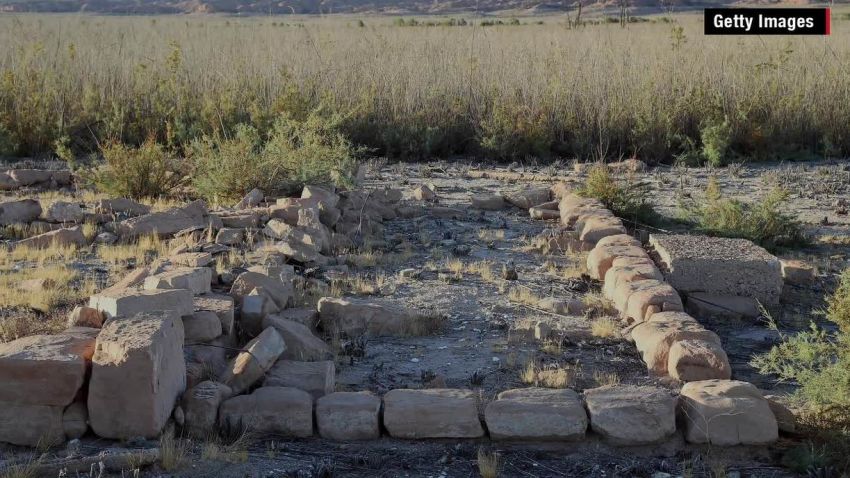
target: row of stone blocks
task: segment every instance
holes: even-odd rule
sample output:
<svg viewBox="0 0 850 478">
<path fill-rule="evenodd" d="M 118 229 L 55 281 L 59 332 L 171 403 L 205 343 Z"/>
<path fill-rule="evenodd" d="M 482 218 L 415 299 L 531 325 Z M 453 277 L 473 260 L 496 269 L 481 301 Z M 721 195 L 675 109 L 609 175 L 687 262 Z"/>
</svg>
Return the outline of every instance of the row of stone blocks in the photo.
<svg viewBox="0 0 850 478">
<path fill-rule="evenodd" d="M 209 382 L 198 385 L 187 405 L 186 421 L 206 426 L 189 430 L 191 435 L 206 437 L 214 427 L 217 409 L 219 427 L 230 434 L 248 430 L 257 433 L 289 437 L 308 437 L 317 432 L 323 438 L 342 441 L 378 439 L 384 429 L 390 437 L 405 439 L 452 438 L 481 438 L 487 436 L 494 440 L 517 441 L 572 441 L 584 438 L 589 428 L 611 444 L 629 446 L 654 444 L 664 441 L 677 431 L 677 416 L 682 420 L 686 440 L 693 443 L 711 443 L 716 445 L 765 444 L 776 439 L 776 423 L 771 410 L 756 388 L 747 383 L 731 381 L 693 382 L 685 387 L 678 398 L 665 390 L 650 386 L 615 385 L 586 391 L 583 397 L 571 389 L 526 388 L 504 391 L 484 408 L 482 422 L 478 398 L 473 391 L 456 389 L 395 389 L 381 398 L 369 392 L 335 392 L 313 401 L 312 395 L 294 388 L 262 386 L 251 394 L 226 399 L 226 386 Z M 729 396 L 734 397 L 735 413 L 730 414 Z M 774 419 L 772 428 L 761 423 Z"/>
<path fill-rule="evenodd" d="M 587 264 L 590 276 L 603 281 L 603 294 L 612 302 L 623 317 L 633 324 L 631 335 L 650 371 L 658 375 L 672 377 L 687 383 L 682 390 L 682 396 L 689 400 L 692 394 L 711 400 L 717 408 L 717 414 L 706 414 L 686 406 L 684 411 L 688 421 L 703 420 L 708 428 L 714 427 L 718 435 L 755 433 L 768 441 L 775 440 L 778 435 L 778 425 L 770 404 L 752 384 L 730 380 L 731 368 L 719 337 L 713 332 L 705 329 L 692 317 L 685 313 L 678 291 L 668 284 L 653 260 L 637 240 L 615 226 L 608 229 L 599 228 L 592 238 L 593 248 L 588 255 Z M 579 237 L 587 237 L 588 226 L 603 221 L 610 222 L 611 213 L 599 201 L 579 197 L 566 191 L 561 191 L 559 205 L 562 222 L 573 226 Z M 718 439 L 708 439 L 711 443 L 734 444 L 734 439 Z M 718 416 L 735 417 L 735 420 L 717 420 Z M 748 438 L 743 438 L 737 443 L 756 443 Z M 747 423 L 747 430 L 738 429 L 739 423 Z"/>
</svg>

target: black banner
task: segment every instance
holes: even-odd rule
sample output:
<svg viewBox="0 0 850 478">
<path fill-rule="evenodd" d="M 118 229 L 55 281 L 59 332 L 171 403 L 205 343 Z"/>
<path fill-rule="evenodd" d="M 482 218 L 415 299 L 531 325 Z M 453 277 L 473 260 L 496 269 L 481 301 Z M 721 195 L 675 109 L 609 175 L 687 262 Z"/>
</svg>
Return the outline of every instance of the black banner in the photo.
<svg viewBox="0 0 850 478">
<path fill-rule="evenodd" d="M 706 8 L 704 19 L 704 35 L 830 35 L 830 8 Z"/>
</svg>

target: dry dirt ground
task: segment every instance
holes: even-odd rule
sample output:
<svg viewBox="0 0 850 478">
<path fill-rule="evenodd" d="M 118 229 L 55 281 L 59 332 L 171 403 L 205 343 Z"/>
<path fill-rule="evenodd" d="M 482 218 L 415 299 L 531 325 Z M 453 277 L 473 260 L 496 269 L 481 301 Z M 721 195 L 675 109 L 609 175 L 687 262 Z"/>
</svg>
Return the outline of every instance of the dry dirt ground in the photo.
<svg viewBox="0 0 850 478">
<path fill-rule="evenodd" d="M 371 390 L 381 394 L 393 388 L 440 386 L 477 389 L 485 403 L 502 390 L 526 386 L 521 377 L 530 362 L 537 367 L 565 369 L 567 385 L 579 391 L 613 381 L 632 384 L 656 383 L 675 389 L 674 385 L 649 376 L 633 344 L 619 337 L 595 337 L 590 326 L 600 316 L 555 316 L 511 299 L 526 297 L 582 298 L 599 290 L 599 284 L 579 278 L 581 255 L 544 254 L 529 247 L 535 236 L 557 224 L 529 219 L 527 211 L 515 208 L 485 212 L 469 208 L 471 195 L 508 192 L 530 186 L 530 182 L 467 178 L 471 166 L 454 163 L 376 166 L 366 180 L 365 187 L 398 187 L 409 197 L 414 186 L 427 183 L 437 192 L 437 205 L 458 208 L 462 213 L 458 219 L 440 219 L 428 214 L 420 218 L 387 221 L 384 244 L 374 254 L 359 256 L 357 272 L 376 285 L 372 298 L 445 315 L 446 324 L 440 333 L 423 337 L 371 339 L 356 352 L 341 359 L 337 367 L 337 390 Z M 224 460 L 212 460 L 202 453 L 205 443 L 189 443 L 184 467 L 168 472 L 157 466 L 140 471 L 140 476 L 242 477 L 279 476 L 310 477 L 352 476 L 359 477 L 465 477 L 478 475 L 477 454 L 480 447 L 500 454 L 501 476 L 637 477 L 692 476 L 741 476 L 772 477 L 795 476 L 777 465 L 783 450 L 795 444 L 797 439 L 786 437 L 772 447 L 723 449 L 691 446 L 675 435 L 669 442 L 649 448 L 614 448 L 592 438 L 573 444 L 507 444 L 470 440 L 404 441 L 387 438 L 362 444 L 341 444 L 318 439 L 283 441 L 256 437 L 248 445 L 236 447 Z M 819 266 L 818 281 L 812 287 L 788 289 L 777 320 L 783 333 L 803 328 L 822 304 L 824 294 L 833 286 L 835 273 L 845 267 L 850 249 L 850 224 L 843 201 L 850 197 L 850 166 L 828 162 L 800 165 L 771 164 L 714 170 L 657 167 L 638 177 L 653 184 L 652 201 L 664 215 L 675 218 L 679 201 L 688 196 L 698 199 L 710 175 L 717 175 L 725 193 L 750 200 L 764 194 L 772 184 L 780 183 L 793 191 L 789 209 L 818 237 L 811 247 L 786 254 L 805 258 Z M 733 367 L 733 378 L 750 381 L 761 388 L 785 391 L 791 389 L 755 372 L 748 364 L 753 354 L 767 350 L 780 336 L 758 321 L 712 322 L 704 324 L 720 335 Z M 559 321 L 563 339 L 542 343 L 522 335 L 515 326 L 544 317 Z M 525 170 L 566 175 L 580 182 L 582 177 L 570 169 L 543 168 Z M 83 439 L 83 448 L 92 451 L 115 444 Z M 502 268 L 516 269 L 517 280 L 504 280 Z M 6 448 L 2 457 L 21 456 L 21 449 Z M 139 442 L 129 446 L 154 447 L 157 442 Z M 480 273 L 485 262 L 491 267 L 492 275 Z M 64 449 L 47 451 L 62 456 Z"/>
</svg>

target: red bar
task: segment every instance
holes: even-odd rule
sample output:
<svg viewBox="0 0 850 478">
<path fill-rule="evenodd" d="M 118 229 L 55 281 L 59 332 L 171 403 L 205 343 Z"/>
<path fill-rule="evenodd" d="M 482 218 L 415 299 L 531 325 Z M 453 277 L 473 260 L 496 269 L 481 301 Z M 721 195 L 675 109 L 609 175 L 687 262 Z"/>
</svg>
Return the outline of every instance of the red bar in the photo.
<svg viewBox="0 0 850 478">
<path fill-rule="evenodd" d="M 825 11 L 826 18 L 825 21 L 825 35 L 830 35 L 831 31 L 831 15 L 830 8 L 826 8 Z"/>
</svg>

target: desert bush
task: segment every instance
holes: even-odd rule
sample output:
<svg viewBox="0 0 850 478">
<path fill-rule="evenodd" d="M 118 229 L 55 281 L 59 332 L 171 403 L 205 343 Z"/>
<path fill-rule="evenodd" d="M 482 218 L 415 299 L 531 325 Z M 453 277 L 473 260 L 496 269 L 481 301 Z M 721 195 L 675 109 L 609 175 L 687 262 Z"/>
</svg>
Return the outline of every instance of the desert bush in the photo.
<svg viewBox="0 0 850 478">
<path fill-rule="evenodd" d="M 842 472 L 850 472 L 850 401 L 850 269 L 845 269 L 839 280 L 839 286 L 827 299 L 826 319 L 839 327 L 837 331 L 831 332 L 812 323 L 808 329 L 791 336 L 782 335 L 780 344 L 773 347 L 769 352 L 755 357 L 751 364 L 763 374 L 774 374 L 782 381 L 800 384 L 794 396 L 801 411 L 800 416 L 802 424 L 819 441 L 826 442 L 820 452 L 825 460 L 832 463 L 841 470 L 835 476 L 840 476 Z"/>
<path fill-rule="evenodd" d="M 711 122 L 704 127 L 701 131 L 702 147 L 702 154 L 708 164 L 715 166 L 721 166 L 726 163 L 732 136 L 731 126 L 727 118 L 720 122 Z"/>
<path fill-rule="evenodd" d="M 653 224 L 658 222 L 659 218 L 652 205 L 649 201 L 649 187 L 647 183 L 637 181 L 630 176 L 618 179 L 614 175 L 608 166 L 602 163 L 598 163 L 591 166 L 584 183 L 578 192 L 584 196 L 598 199 L 618 217 L 643 224 Z"/>
<path fill-rule="evenodd" d="M 749 203 L 733 199 L 725 198 L 716 180 L 711 178 L 705 191 L 704 200 L 683 204 L 683 210 L 685 219 L 695 224 L 700 231 L 717 236 L 748 239 L 772 251 L 782 247 L 800 246 L 807 242 L 802 226 L 795 218 L 781 210 L 788 198 L 787 192 L 779 187 L 775 188 L 759 201 Z"/>
<path fill-rule="evenodd" d="M 107 143 L 102 149 L 103 163 L 84 173 L 84 177 L 95 186 L 97 190 L 113 196 L 128 197 L 137 199 L 164 196 L 174 193 L 182 181 L 181 166 L 175 157 L 153 139 L 150 138 L 137 148 L 116 142 Z"/>
<path fill-rule="evenodd" d="M 218 135 L 193 142 L 189 152 L 193 165 L 193 185 L 198 195 L 214 202 L 237 199 L 255 187 L 267 192 L 287 194 L 297 192 L 306 184 L 319 184 L 339 186 L 351 186 L 356 171 L 357 157 L 364 151 L 354 146 L 338 129 L 343 117 L 326 113 L 323 109 L 316 109 L 300 120 L 289 114 L 284 114 L 275 123 L 267 142 L 263 142 L 259 132 L 255 127 L 243 124 L 236 127 L 236 134 L 229 138 Z"/>
</svg>

